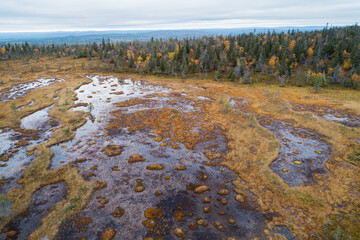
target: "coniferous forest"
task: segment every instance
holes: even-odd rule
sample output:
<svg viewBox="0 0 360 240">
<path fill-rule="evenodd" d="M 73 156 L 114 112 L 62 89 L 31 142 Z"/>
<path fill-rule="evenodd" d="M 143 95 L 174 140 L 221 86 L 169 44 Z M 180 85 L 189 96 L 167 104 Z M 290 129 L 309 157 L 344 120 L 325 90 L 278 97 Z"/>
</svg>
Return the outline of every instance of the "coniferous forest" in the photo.
<svg viewBox="0 0 360 240">
<path fill-rule="evenodd" d="M 184 78 L 198 73 L 205 78 L 211 77 L 217 80 L 239 81 L 241 83 L 248 84 L 258 80 L 257 76 L 262 76 L 265 81 L 276 81 L 282 86 L 289 84 L 300 86 L 311 85 L 322 87 L 328 84 L 340 84 L 345 87 L 357 88 L 360 80 L 360 29 L 358 25 L 342 27 L 327 27 L 320 31 L 300 32 L 295 30 L 279 33 L 272 32 L 247 34 L 184 39 L 175 39 L 126 42 L 111 42 L 105 39 L 100 43 L 76 44 L 52 44 L 2 43 L 0 54 L 1 60 L 12 59 L 21 59 L 25 61 L 42 57 L 57 58 L 71 57 L 78 58 L 97 59 L 96 65 L 91 63 L 85 67 L 122 72 L 134 72 L 142 74 L 171 75 Z"/>
</svg>

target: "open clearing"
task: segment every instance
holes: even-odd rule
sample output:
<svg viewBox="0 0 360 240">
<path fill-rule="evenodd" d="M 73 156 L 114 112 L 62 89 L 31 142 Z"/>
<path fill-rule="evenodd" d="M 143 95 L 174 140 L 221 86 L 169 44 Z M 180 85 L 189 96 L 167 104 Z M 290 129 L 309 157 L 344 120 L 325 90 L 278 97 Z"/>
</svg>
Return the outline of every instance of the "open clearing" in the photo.
<svg viewBox="0 0 360 240">
<path fill-rule="evenodd" d="M 246 85 L 202 79 L 182 79 L 114 73 L 80 67 L 81 60 L 68 59 L 66 69 L 59 69 L 57 60 L 43 59 L 27 63 L 16 61 L 0 62 L 1 74 L 4 84 L 0 86 L 0 186 L 1 205 L 0 220 L 1 239 L 149 239 L 335 239 L 336 234 L 345 234 L 350 239 L 360 239 L 359 219 L 360 97 L 359 91 L 329 87 L 316 95 L 309 87 L 284 87 L 260 84 Z M 33 65 L 46 64 L 48 68 L 34 72 L 25 71 Z"/>
</svg>

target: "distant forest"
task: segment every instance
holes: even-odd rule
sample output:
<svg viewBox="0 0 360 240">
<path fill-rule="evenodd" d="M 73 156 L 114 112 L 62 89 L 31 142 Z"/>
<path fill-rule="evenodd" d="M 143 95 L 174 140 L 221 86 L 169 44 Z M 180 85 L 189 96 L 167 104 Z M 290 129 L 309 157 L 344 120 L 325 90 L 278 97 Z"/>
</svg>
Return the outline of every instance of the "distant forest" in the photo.
<svg viewBox="0 0 360 240">
<path fill-rule="evenodd" d="M 345 87 L 358 88 L 360 80 L 360 26 L 355 25 L 343 27 L 327 27 L 322 30 L 300 32 L 298 31 L 257 33 L 251 33 L 235 35 L 198 37 L 197 38 L 137 41 L 128 42 L 124 41 L 118 42 L 103 39 L 102 43 L 76 44 L 54 44 L 4 43 L 0 44 L 0 60 L 21 59 L 25 61 L 42 57 L 57 58 L 85 58 L 96 61 L 95 67 L 91 60 L 88 65 L 82 68 L 97 69 L 120 72 L 134 72 L 142 74 L 169 75 L 178 76 L 184 78 L 195 75 L 199 75 L 219 80 L 237 81 L 246 84 L 250 84 L 260 77 L 278 81 L 281 86 L 290 83 L 300 86 L 313 85 L 319 88 L 331 84 L 340 84 Z"/>
</svg>

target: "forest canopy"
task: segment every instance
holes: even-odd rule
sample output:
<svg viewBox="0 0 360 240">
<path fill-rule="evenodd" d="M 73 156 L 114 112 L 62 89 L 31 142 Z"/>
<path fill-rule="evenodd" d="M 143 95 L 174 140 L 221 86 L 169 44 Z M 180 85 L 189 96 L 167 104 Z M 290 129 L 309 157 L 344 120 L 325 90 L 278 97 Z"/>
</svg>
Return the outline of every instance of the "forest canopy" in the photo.
<svg viewBox="0 0 360 240">
<path fill-rule="evenodd" d="M 231 81 L 238 81 L 245 84 L 253 81 L 254 76 L 270 76 L 278 81 L 282 85 L 291 82 L 299 86 L 309 84 L 323 86 L 330 83 L 337 84 L 347 87 L 358 88 L 360 79 L 360 29 L 358 25 L 343 27 L 327 27 L 321 30 L 303 32 L 294 30 L 280 33 L 273 32 L 220 36 L 184 39 L 171 39 L 167 40 L 153 39 L 149 41 L 115 42 L 103 39 L 102 43 L 74 44 L 58 44 L 4 43 L 0 44 L 0 59 L 22 59 L 26 61 L 30 59 L 37 59 L 41 57 L 58 58 L 84 58 L 98 60 L 97 66 L 88 66 L 99 68 L 101 61 L 104 69 L 109 69 L 119 72 L 135 72 L 144 74 L 171 75 L 185 77 L 195 74 L 203 74 L 207 77 L 211 72 L 215 80 L 224 79 Z"/>
</svg>

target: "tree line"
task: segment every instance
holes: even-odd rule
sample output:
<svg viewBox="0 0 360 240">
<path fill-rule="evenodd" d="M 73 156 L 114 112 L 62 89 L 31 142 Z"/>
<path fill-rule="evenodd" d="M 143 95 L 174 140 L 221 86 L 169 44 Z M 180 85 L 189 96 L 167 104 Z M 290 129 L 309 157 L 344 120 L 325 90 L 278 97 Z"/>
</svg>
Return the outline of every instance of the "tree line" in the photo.
<svg viewBox="0 0 360 240">
<path fill-rule="evenodd" d="M 0 44 L 0 59 L 4 60 L 11 59 L 28 59 L 48 56 L 50 58 L 62 58 L 66 57 L 96 59 L 105 63 L 107 68 L 119 72 L 135 72 L 143 74 L 172 75 L 177 75 L 184 78 L 196 74 L 202 74 L 206 76 L 210 73 L 217 80 L 226 78 L 231 81 L 238 81 L 245 84 L 250 83 L 258 76 L 270 76 L 279 81 L 281 85 L 293 80 L 300 86 L 308 84 L 323 86 L 330 83 L 342 85 L 346 87 L 358 88 L 360 79 L 360 27 L 356 25 L 342 27 L 327 27 L 321 30 L 301 32 L 296 30 L 278 33 L 272 32 L 222 36 L 211 36 L 199 38 L 157 40 L 125 42 L 113 42 L 103 39 L 102 43 L 74 44 L 50 44 L 4 43 Z"/>
</svg>

